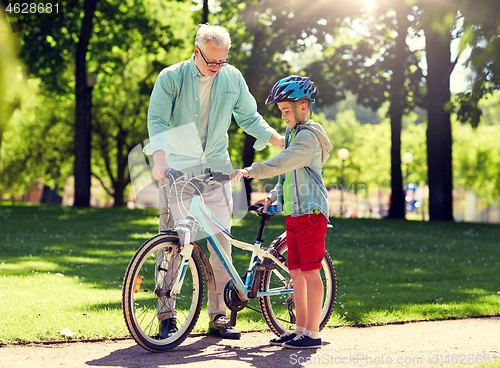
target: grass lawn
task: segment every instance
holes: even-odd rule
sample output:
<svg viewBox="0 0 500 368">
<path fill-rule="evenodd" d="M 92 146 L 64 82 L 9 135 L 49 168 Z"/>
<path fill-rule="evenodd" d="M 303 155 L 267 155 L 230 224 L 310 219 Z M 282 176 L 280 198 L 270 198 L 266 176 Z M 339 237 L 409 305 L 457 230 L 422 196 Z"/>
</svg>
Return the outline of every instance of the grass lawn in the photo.
<svg viewBox="0 0 500 368">
<path fill-rule="evenodd" d="M 56 206 L 11 206 L 5 203 L 0 206 L 0 344 L 45 340 L 111 338 L 128 336 L 121 310 L 121 283 L 127 266 L 136 249 L 147 239 L 156 234 L 158 226 L 157 210 L 99 209 L 78 209 Z M 403 321 L 457 318 L 482 315 L 500 315 L 500 225 L 462 223 L 428 223 L 408 221 L 356 219 L 332 219 L 334 226 L 327 234 L 327 249 L 335 265 L 338 279 L 337 305 L 329 322 L 330 327 L 359 324 L 372 325 Z M 258 224 L 258 217 L 251 215 L 233 227 L 233 234 L 240 240 L 253 242 Z M 241 330 L 268 329 L 258 313 L 246 309 L 238 314 L 237 328 Z M 275 217 L 266 229 L 265 238 L 268 243 L 284 229 L 284 217 Z M 248 254 L 235 248 L 233 256 L 236 267 L 243 272 L 248 262 Z M 209 322 L 203 311 L 195 331 L 203 333 Z"/>
</svg>

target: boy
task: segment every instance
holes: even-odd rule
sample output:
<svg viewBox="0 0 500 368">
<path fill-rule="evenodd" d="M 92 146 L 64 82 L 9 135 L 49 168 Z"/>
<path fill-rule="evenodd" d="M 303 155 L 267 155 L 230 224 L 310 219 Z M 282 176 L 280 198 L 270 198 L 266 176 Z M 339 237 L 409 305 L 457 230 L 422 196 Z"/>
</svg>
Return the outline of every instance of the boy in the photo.
<svg viewBox="0 0 500 368">
<path fill-rule="evenodd" d="M 272 339 L 271 344 L 295 349 L 318 348 L 322 346 L 319 330 L 323 292 L 320 270 L 325 248 L 325 237 L 328 220 L 327 192 L 322 179 L 322 165 L 329 157 L 328 153 L 332 148 L 327 135 L 322 126 L 310 120 L 311 105 L 317 94 L 317 90 L 313 82 L 308 77 L 290 76 L 276 83 L 267 99 L 266 104 L 277 103 L 287 126 L 285 140 L 285 149 L 276 156 L 262 163 L 253 163 L 251 167 L 232 171 L 232 181 L 239 181 L 241 176 L 260 179 L 279 175 L 278 183 L 266 199 L 260 202 L 266 211 L 268 206 L 277 199 L 278 209 L 283 210 L 285 215 L 288 249 L 288 266 L 294 285 L 295 302 L 297 322 L 295 331 L 288 331 L 278 338 Z"/>
</svg>

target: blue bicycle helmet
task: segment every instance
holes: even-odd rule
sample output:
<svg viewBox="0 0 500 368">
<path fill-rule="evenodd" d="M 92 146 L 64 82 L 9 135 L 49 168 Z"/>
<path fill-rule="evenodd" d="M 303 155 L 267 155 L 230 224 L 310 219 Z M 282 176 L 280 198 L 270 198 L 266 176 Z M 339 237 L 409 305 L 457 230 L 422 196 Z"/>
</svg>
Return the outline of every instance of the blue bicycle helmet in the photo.
<svg viewBox="0 0 500 368">
<path fill-rule="evenodd" d="M 267 105 L 282 102 L 295 102 L 302 98 L 306 98 L 314 102 L 315 98 L 317 94 L 317 90 L 314 83 L 307 77 L 293 75 L 282 79 L 275 84 L 265 103 Z"/>
</svg>

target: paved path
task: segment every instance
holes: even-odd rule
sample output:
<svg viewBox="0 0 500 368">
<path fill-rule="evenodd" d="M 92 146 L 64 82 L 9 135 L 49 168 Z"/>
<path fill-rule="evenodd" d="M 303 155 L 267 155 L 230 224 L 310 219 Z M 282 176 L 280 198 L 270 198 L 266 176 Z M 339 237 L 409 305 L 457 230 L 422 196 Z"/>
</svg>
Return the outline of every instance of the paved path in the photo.
<svg viewBox="0 0 500 368">
<path fill-rule="evenodd" d="M 244 333 L 241 340 L 231 341 L 209 336 L 191 337 L 173 351 L 161 354 L 149 353 L 138 346 L 131 340 L 97 343 L 71 343 L 56 345 L 10 346 L 0 348 L 0 368 L 108 367 L 131 368 L 186 367 L 220 368 L 267 367 L 391 367 L 447 366 L 454 364 L 473 366 L 477 363 L 500 363 L 500 317 L 416 323 L 365 328 L 352 328 L 346 327 L 322 331 L 324 345 L 321 349 L 307 350 L 291 350 L 269 345 L 267 341 L 274 336 L 270 333 Z"/>
</svg>

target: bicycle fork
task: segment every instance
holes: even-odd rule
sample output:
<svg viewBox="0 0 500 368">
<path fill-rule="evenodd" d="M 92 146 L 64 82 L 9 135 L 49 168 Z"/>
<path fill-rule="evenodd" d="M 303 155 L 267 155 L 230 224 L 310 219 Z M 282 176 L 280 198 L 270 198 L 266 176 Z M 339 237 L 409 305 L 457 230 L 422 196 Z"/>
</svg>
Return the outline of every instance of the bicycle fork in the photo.
<svg viewBox="0 0 500 368">
<path fill-rule="evenodd" d="M 193 218 L 188 217 L 187 219 L 175 221 L 174 228 L 179 237 L 179 244 L 181 260 L 179 266 L 179 271 L 173 286 L 170 292 L 170 297 L 172 297 L 179 293 L 181 289 L 187 269 L 190 258 L 191 258 L 194 247 L 191 241 L 195 236 L 199 226 Z"/>
</svg>

